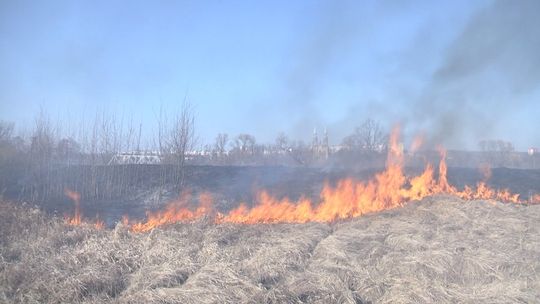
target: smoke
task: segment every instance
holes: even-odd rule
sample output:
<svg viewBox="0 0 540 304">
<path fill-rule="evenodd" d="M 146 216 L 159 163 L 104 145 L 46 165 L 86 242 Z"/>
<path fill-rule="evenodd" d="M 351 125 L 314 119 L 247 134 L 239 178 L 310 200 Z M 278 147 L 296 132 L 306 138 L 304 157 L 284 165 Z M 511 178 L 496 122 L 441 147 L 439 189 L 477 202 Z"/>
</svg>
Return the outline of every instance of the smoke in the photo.
<svg viewBox="0 0 540 304">
<path fill-rule="evenodd" d="M 369 42 L 373 37 L 366 33 L 380 31 L 375 27 L 378 21 L 370 19 L 369 9 L 360 10 L 349 2 L 333 2 L 320 10 L 315 27 L 298 49 L 298 57 L 286 75 L 285 96 L 280 105 L 289 113 L 292 137 L 308 138 L 314 127 L 329 127 L 331 139 L 334 143 L 349 133 L 366 118 L 372 118 L 389 127 L 395 123 L 403 124 L 405 137 L 410 138 L 419 133 L 426 135 L 426 145 L 433 147 L 441 143 L 450 148 L 478 149 L 477 143 L 483 139 L 504 139 L 522 146 L 535 144 L 532 132 L 522 132 L 518 135 L 511 130 L 533 124 L 532 116 L 526 112 L 534 105 L 534 94 L 538 93 L 540 81 L 540 21 L 536 14 L 540 11 L 540 2 L 535 0 L 515 1 L 499 0 L 482 7 L 468 19 L 461 31 L 437 55 L 429 44 L 433 42 L 426 32 L 435 37 L 439 34 L 436 30 L 426 30 L 430 23 L 419 29 L 422 39 L 414 40 L 414 54 L 404 53 L 393 63 L 381 62 L 381 70 L 393 64 L 398 78 L 410 77 L 414 79 L 423 78 L 424 84 L 417 87 L 408 87 L 399 81 L 390 80 L 384 84 L 386 96 L 382 95 L 361 96 L 357 104 L 350 106 L 340 120 L 324 121 L 324 107 L 335 107 L 332 101 L 321 98 L 329 80 L 336 80 L 334 66 L 346 65 L 359 38 L 370 48 Z M 388 20 L 405 16 L 401 11 L 411 12 L 410 7 L 393 7 L 386 2 L 375 6 L 376 11 L 385 11 L 384 16 Z M 432 59 L 441 56 L 440 60 Z"/>
<path fill-rule="evenodd" d="M 474 145 L 479 139 L 501 135 L 500 130 L 515 128 L 515 122 L 509 114 L 518 110 L 530 107 L 534 104 L 534 99 L 530 97 L 540 85 L 540 43 L 540 19 L 537 14 L 540 10 L 540 1 L 533 0 L 521 1 L 506 1 L 500 0 L 479 11 L 468 23 L 464 29 L 450 45 L 439 68 L 435 70 L 428 84 L 413 105 L 409 114 L 404 120 L 415 131 L 426 131 L 431 144 L 443 143 L 449 146 L 461 147 Z"/>
<path fill-rule="evenodd" d="M 364 21 L 353 14 L 351 9 L 354 3 L 349 1 L 332 1 L 323 3 L 321 7 L 316 7 L 316 12 L 309 31 L 305 35 L 293 51 L 294 56 L 291 65 L 285 73 L 284 82 L 284 97 L 281 107 L 286 108 L 288 113 L 296 113 L 292 120 L 294 125 L 290 126 L 290 132 L 294 138 L 305 138 L 311 134 L 315 125 L 321 127 L 322 118 L 318 100 L 323 94 L 323 88 L 327 84 L 328 78 L 332 71 L 333 66 L 343 58 L 345 53 L 350 49 L 350 45 L 361 32 Z"/>
</svg>

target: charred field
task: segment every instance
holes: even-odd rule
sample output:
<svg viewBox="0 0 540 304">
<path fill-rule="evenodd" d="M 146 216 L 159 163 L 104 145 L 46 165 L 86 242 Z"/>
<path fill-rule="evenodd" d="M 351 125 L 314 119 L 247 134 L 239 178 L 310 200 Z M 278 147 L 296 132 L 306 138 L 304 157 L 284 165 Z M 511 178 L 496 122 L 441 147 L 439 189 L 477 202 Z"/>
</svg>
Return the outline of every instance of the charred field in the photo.
<svg viewBox="0 0 540 304">
<path fill-rule="evenodd" d="M 205 217 L 189 223 L 178 223 L 146 233 L 134 233 L 120 223 L 113 229 L 97 230 L 88 225 L 68 226 L 61 220 L 35 209 L 4 202 L 0 206 L 1 243 L 0 250 L 0 301 L 11 303 L 288 303 L 428 303 L 440 302 L 483 303 L 535 302 L 540 300 L 540 205 L 520 205 L 481 200 L 467 201 L 451 196 L 434 196 L 406 203 L 403 207 L 332 223 L 276 224 L 215 224 Z"/>
</svg>

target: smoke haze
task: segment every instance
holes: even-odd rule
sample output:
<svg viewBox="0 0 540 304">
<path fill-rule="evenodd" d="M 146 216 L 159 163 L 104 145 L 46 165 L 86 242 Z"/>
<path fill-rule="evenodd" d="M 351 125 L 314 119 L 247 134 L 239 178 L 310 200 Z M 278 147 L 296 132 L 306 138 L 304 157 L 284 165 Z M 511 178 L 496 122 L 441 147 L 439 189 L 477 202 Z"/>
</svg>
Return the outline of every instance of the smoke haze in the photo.
<svg viewBox="0 0 540 304">
<path fill-rule="evenodd" d="M 475 140 L 511 134 L 498 134 L 500 125 L 508 129 L 512 128 L 511 120 L 515 119 L 509 113 L 532 108 L 538 103 L 538 99 L 529 97 L 536 92 L 540 83 L 540 40 L 538 11 L 540 13 L 540 2 L 532 0 L 515 2 L 509 1 L 498 1 L 477 13 L 467 24 L 464 30 L 451 44 L 445 54 L 443 63 L 433 74 L 429 82 L 418 99 L 414 102 L 406 121 L 418 130 L 426 130 L 432 144 L 443 143 L 457 146 L 470 144 Z"/>
<path fill-rule="evenodd" d="M 481 0 L 438 3 L 431 1 L 297 1 L 290 3 L 222 3 L 162 4 L 94 2 L 90 4 L 58 1 L 48 2 L 1 2 L 0 7 L 0 97 L 0 119 L 16 122 L 18 128 L 28 128 L 41 106 L 54 116 L 66 118 L 65 125 L 73 125 L 106 109 L 118 116 L 132 117 L 144 126 L 143 132 L 150 142 L 159 108 L 176 109 L 186 95 L 196 108 L 198 132 L 202 144 L 211 143 L 218 133 L 228 133 L 232 138 L 241 133 L 254 134 L 258 143 L 273 142 L 279 132 L 284 132 L 292 139 L 310 140 L 315 127 L 320 133 L 327 127 L 331 143 L 337 144 L 367 118 L 378 120 L 388 131 L 395 122 L 401 124 L 407 142 L 417 133 L 425 133 L 429 145 L 443 144 L 450 148 L 478 149 L 478 141 L 485 139 L 501 139 L 513 142 L 518 150 L 540 145 L 534 131 L 539 117 L 540 49 L 540 2 L 534 0 L 514 1 Z"/>
<path fill-rule="evenodd" d="M 367 118 L 375 118 L 388 128 L 399 122 L 407 130 L 405 136 L 410 139 L 414 134 L 422 133 L 427 136 L 427 144 L 431 147 L 440 144 L 456 148 L 478 149 L 477 142 L 484 139 L 503 139 L 519 143 L 539 144 L 529 127 L 518 138 L 513 130 L 528 125 L 534 118 L 529 116 L 531 110 L 538 114 L 538 85 L 540 82 L 540 20 L 537 15 L 540 12 L 540 1 L 496 1 L 482 7 L 467 20 L 463 28 L 445 48 L 441 50 L 440 61 L 432 70 L 422 86 L 399 91 L 399 83 L 390 84 L 385 93 L 374 97 L 364 95 L 357 98 L 362 99 L 348 107 L 341 119 L 324 122 L 324 111 L 331 111 L 332 101 L 322 101 L 325 109 L 318 108 L 315 101 L 324 91 L 325 82 L 332 72 L 332 64 L 341 61 L 346 65 L 348 49 L 352 47 L 354 39 L 374 40 L 366 32 L 372 30 L 372 19 L 352 17 L 347 12 L 358 11 L 354 3 L 333 2 L 330 8 L 321 9 L 323 16 L 287 78 L 287 94 L 285 98 L 288 113 L 303 113 L 297 118 L 290 131 L 298 136 L 309 134 L 314 127 L 329 127 L 334 138 L 341 138 Z M 403 75 L 422 73 L 422 65 L 433 65 L 429 58 L 433 54 L 423 53 L 434 49 L 428 45 L 431 42 L 425 37 L 438 34 L 435 31 L 425 35 L 412 47 L 414 54 L 405 54 L 395 61 L 397 72 Z M 386 3 L 377 9 L 394 10 L 403 9 Z M 365 11 L 360 10 L 360 17 L 364 17 Z M 394 13 L 387 13 L 390 18 Z"/>
</svg>

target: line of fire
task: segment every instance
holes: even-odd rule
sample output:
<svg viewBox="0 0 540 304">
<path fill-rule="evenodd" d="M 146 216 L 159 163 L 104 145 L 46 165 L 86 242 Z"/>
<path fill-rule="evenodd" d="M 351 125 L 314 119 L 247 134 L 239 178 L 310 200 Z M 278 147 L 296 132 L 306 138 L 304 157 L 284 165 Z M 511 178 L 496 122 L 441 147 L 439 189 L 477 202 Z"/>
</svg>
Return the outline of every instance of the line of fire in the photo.
<svg viewBox="0 0 540 304">
<path fill-rule="evenodd" d="M 510 203 L 525 204 L 540 204 L 540 194 L 529 192 L 528 197 L 522 197 L 517 193 L 513 193 L 508 189 L 492 189 L 486 183 L 491 176 L 491 168 L 485 165 L 479 169 L 483 175 L 483 179 L 473 186 L 465 185 L 462 190 L 448 183 L 447 172 L 447 151 L 442 147 L 438 147 L 439 162 L 435 167 L 432 163 L 425 161 L 426 155 L 416 151 L 421 148 L 421 137 L 415 138 L 409 151 L 408 160 L 413 161 L 419 157 L 424 159 L 425 167 L 422 173 L 416 176 L 407 176 L 404 171 L 406 160 L 403 143 L 399 142 L 399 126 L 392 130 L 387 148 L 381 145 L 375 147 L 377 153 L 387 152 L 384 171 L 376 173 L 373 178 L 367 181 L 360 181 L 350 178 L 340 179 L 333 186 L 326 182 L 320 193 L 318 200 L 314 201 L 304 196 L 297 200 L 274 197 L 264 190 L 259 191 L 255 196 L 255 200 L 249 204 L 238 202 L 238 206 L 225 214 L 213 208 L 213 199 L 211 193 L 204 192 L 193 198 L 190 192 L 186 191 L 166 206 L 164 210 L 147 213 L 147 219 L 142 221 L 130 221 L 127 214 L 122 217 L 122 223 L 129 226 L 132 231 L 137 232 L 148 231 L 158 227 L 179 222 L 193 221 L 202 217 L 211 217 L 215 223 L 255 224 L 260 223 L 303 223 L 312 221 L 329 222 L 361 216 L 365 214 L 399 207 L 408 202 L 420 200 L 428 196 L 437 195 L 453 195 L 465 200 L 496 200 Z M 314 156 L 328 158 L 331 151 L 340 152 L 328 144 L 327 132 L 320 143 L 315 132 L 311 150 Z M 82 225 L 80 210 L 80 194 L 66 188 L 65 194 L 76 204 L 75 214 L 65 219 L 68 225 Z M 133 154 L 121 154 L 130 158 L 127 163 L 140 164 L 145 162 L 133 161 L 139 156 L 145 159 L 156 154 Z M 103 222 L 99 220 L 93 224 L 97 228 L 103 228 Z M 531 158 L 534 154 L 529 150 L 528 154 Z M 112 158 L 118 160 L 119 154 Z M 152 160 L 151 164 L 159 164 Z M 196 205 L 191 207 L 194 201 Z"/>
</svg>

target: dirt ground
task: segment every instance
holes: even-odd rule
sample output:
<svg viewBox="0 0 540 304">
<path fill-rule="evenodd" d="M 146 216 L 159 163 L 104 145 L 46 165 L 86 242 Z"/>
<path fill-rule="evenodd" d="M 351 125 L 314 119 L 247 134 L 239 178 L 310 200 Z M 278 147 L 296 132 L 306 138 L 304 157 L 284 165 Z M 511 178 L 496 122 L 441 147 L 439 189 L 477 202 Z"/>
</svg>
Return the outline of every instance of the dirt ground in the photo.
<svg viewBox="0 0 540 304">
<path fill-rule="evenodd" d="M 235 225 L 231 224 L 215 225 L 207 219 L 170 226 L 147 233 L 133 233 L 120 224 L 113 229 L 97 230 L 90 227 L 67 227 L 59 220 L 37 210 L 6 203 L 0 204 L 0 302 L 5 303 L 535 303 L 540 301 L 540 205 L 519 205 L 490 201 L 462 201 L 453 197 L 440 196 L 409 203 L 403 207 L 336 223 Z"/>
</svg>

